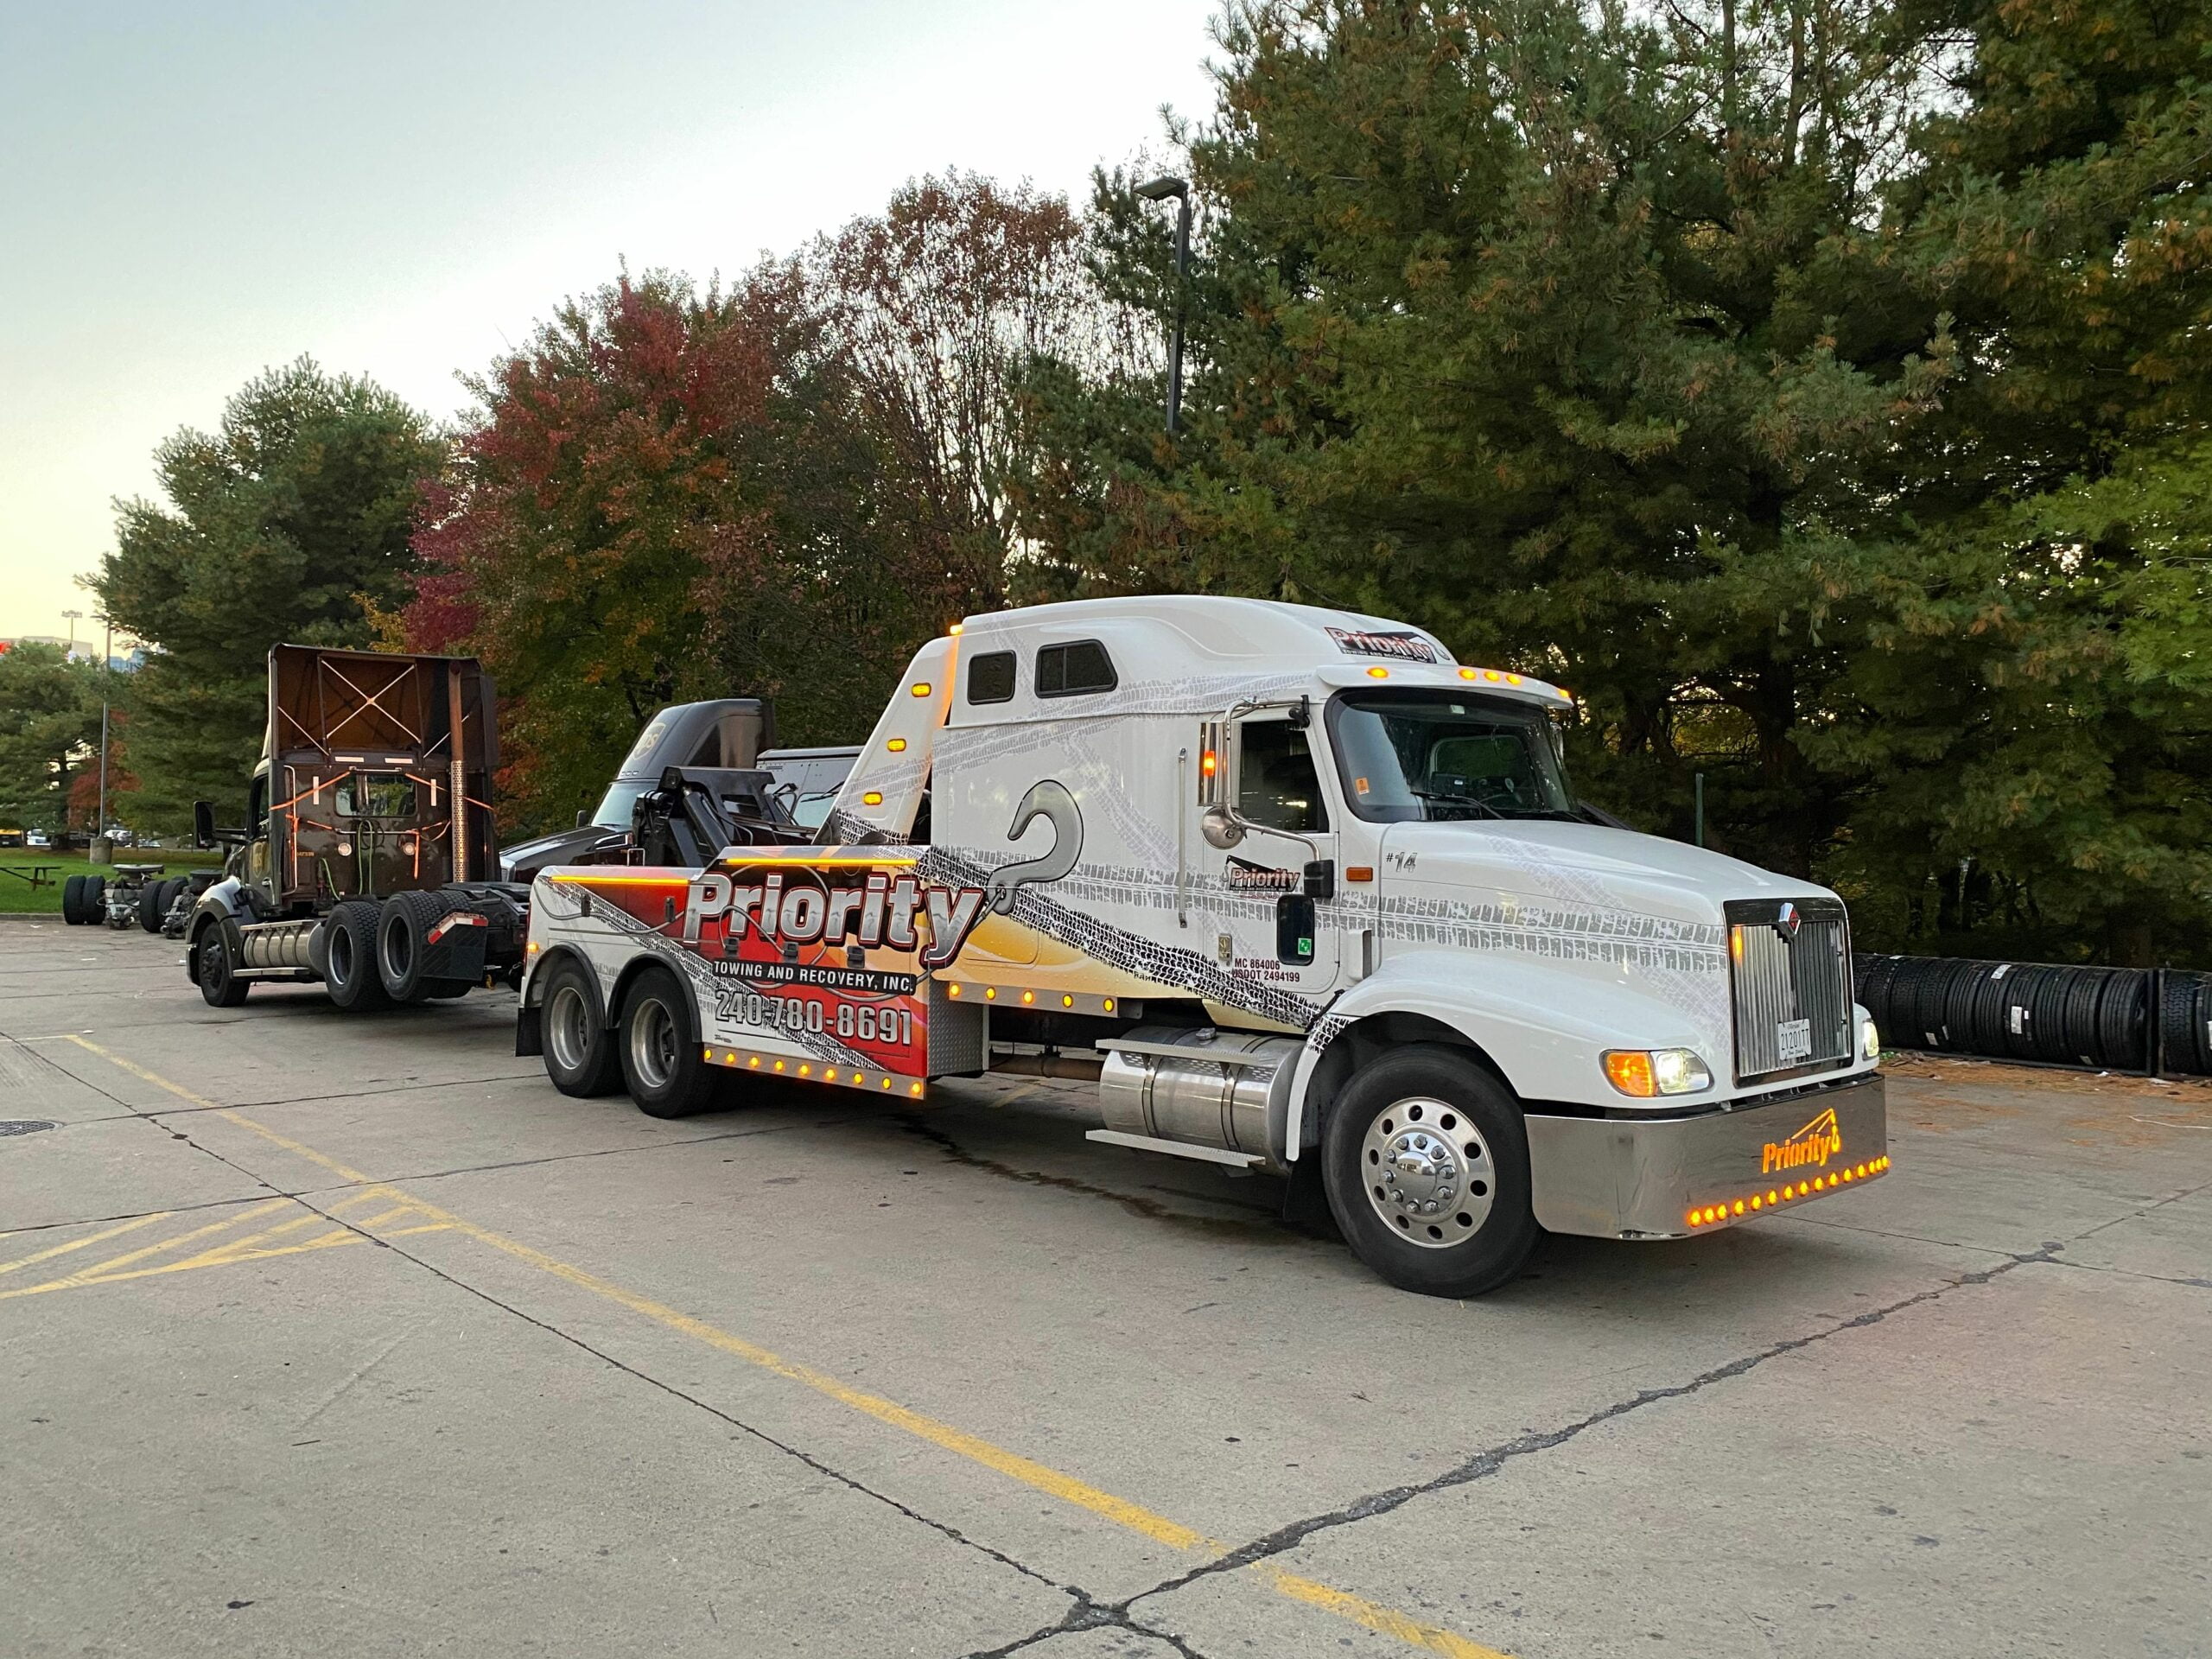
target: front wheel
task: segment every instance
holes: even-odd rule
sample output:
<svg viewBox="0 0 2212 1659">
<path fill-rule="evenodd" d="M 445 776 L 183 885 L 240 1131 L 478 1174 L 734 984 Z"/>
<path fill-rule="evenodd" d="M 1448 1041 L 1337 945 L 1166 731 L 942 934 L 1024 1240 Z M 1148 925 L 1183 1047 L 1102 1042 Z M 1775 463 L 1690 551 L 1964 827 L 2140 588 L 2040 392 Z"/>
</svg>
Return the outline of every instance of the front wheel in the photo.
<svg viewBox="0 0 2212 1659">
<path fill-rule="evenodd" d="M 1360 1259 L 1394 1285 L 1423 1294 L 1457 1298 L 1477 1296 L 1510 1281 L 1521 1271 L 1541 1234 L 1534 1216 L 1525 1121 L 1510 1092 L 1471 1058 L 1442 1046 L 1413 1046 L 1391 1052 L 1357 1071 L 1338 1097 L 1323 1138 L 1324 1175 L 1332 1211 Z"/>
<path fill-rule="evenodd" d="M 693 1032 L 693 1006 L 690 995 L 670 970 L 653 967 L 633 981 L 623 1001 L 620 1042 L 620 1061 L 624 1081 L 635 1103 L 647 1115 L 663 1118 L 687 1117 L 710 1105 L 715 1079 Z"/>
<path fill-rule="evenodd" d="M 251 982 L 240 977 L 226 930 L 219 923 L 209 925 L 202 934 L 197 953 L 196 979 L 207 1004 L 219 1008 L 235 1007 L 245 1001 Z"/>
</svg>

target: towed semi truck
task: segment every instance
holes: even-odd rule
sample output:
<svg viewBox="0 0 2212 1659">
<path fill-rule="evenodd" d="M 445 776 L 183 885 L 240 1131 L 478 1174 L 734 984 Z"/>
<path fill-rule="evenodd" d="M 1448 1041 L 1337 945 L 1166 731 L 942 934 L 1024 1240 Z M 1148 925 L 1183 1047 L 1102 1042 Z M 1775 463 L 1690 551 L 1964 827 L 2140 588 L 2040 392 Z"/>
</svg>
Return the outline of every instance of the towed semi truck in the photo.
<svg viewBox="0 0 2212 1659">
<path fill-rule="evenodd" d="M 698 864 L 543 869 L 531 889 L 516 1043 L 571 1095 L 627 1092 L 649 1114 L 679 1116 L 765 1076 L 914 1102 L 938 1079 L 1012 1071 L 1092 1082 L 1098 1141 L 1287 1177 L 1286 1208 L 1327 1213 L 1364 1262 L 1400 1287 L 1442 1295 L 1475 1295 L 1515 1276 L 1543 1230 L 1642 1241 L 1701 1234 L 1881 1178 L 1890 1166 L 1874 1029 L 1853 1000 L 1848 917 L 1834 893 L 1710 852 L 1631 831 L 1573 798 L 1561 766 L 1568 694 L 1534 676 L 1460 664 L 1433 633 L 1388 619 L 1265 601 L 1195 596 L 1087 601 L 971 618 L 915 656 L 811 846 L 734 845 Z"/>
<path fill-rule="evenodd" d="M 186 926 L 186 971 L 212 1006 L 240 1004 L 256 982 L 324 982 L 332 1001 L 349 1011 L 462 994 L 519 969 L 528 887 L 497 880 L 490 780 L 498 763 L 493 684 L 474 658 L 395 654 L 278 645 L 268 655 L 268 716 L 262 754 L 250 781 L 245 823 L 219 827 L 210 802 L 195 804 L 195 840 L 232 849 L 223 877 L 200 894 Z"/>
<path fill-rule="evenodd" d="M 649 855 L 703 865 L 728 844 L 806 840 L 787 803 L 800 788 L 754 766 L 773 723 L 772 705 L 758 699 L 727 699 L 661 709 L 646 726 L 595 814 L 580 814 L 576 830 L 501 850 L 496 845 L 491 779 L 499 764 L 493 686 L 476 659 L 283 645 L 268 657 L 268 721 L 242 826 L 218 827 L 212 803 L 195 804 L 196 841 L 232 849 L 222 878 L 182 904 L 187 972 L 212 1005 L 237 1006 L 257 982 L 321 982 L 340 1007 L 361 1012 L 518 981 L 531 874 L 545 862 L 628 864 Z"/>
</svg>

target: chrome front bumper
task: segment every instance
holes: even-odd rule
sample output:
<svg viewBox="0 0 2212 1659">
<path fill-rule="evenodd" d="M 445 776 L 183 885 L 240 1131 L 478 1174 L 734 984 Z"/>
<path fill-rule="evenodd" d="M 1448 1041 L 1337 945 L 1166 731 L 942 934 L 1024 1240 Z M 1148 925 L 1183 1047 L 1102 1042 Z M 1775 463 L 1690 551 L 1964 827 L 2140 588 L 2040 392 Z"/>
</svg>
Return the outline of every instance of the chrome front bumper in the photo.
<svg viewBox="0 0 2212 1659">
<path fill-rule="evenodd" d="M 1703 1232 L 1878 1179 L 1889 1169 L 1884 1080 L 1871 1072 L 1731 1110 L 1653 1120 L 1576 1118 L 1530 1114 L 1527 1119 L 1536 1219 L 1550 1231 L 1605 1237 L 1662 1238 Z"/>
</svg>

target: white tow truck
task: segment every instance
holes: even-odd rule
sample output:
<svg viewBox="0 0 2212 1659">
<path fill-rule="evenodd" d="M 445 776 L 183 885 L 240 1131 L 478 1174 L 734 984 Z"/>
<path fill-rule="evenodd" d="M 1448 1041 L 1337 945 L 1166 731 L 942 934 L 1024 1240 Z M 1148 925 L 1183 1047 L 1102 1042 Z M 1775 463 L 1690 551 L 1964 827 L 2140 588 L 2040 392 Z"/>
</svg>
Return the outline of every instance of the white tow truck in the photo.
<svg viewBox="0 0 2212 1659">
<path fill-rule="evenodd" d="M 1433 634 L 1387 619 L 1266 601 L 1188 595 L 1079 601 L 971 618 L 918 652 L 812 846 L 731 848 L 709 868 L 549 868 L 533 885 L 517 1041 L 570 1094 L 628 1092 L 650 1114 L 678 1116 L 711 1103 L 718 1080 L 758 1073 L 912 1100 L 938 1078 L 1000 1072 L 1096 1078 L 1099 1141 L 1287 1176 L 1287 1207 L 1325 1206 L 1361 1258 L 1398 1286 L 1443 1295 L 1474 1295 L 1514 1276 L 1542 1230 L 1639 1240 L 1695 1235 L 1880 1178 L 1890 1166 L 1872 1022 L 1853 1001 L 1847 916 L 1834 893 L 1713 853 L 1629 830 L 1573 800 L 1562 774 L 1557 721 L 1573 707 L 1567 692 L 1528 675 L 1460 664 Z"/>
</svg>

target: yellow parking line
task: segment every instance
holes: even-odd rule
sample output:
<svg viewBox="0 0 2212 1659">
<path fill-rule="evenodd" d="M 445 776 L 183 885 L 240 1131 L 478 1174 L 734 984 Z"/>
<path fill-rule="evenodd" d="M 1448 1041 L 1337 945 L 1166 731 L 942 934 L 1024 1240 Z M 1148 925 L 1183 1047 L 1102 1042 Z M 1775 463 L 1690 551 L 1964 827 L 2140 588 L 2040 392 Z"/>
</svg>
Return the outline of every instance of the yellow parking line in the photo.
<svg viewBox="0 0 2212 1659">
<path fill-rule="evenodd" d="M 1177 1550 L 1222 1554 L 1227 1546 L 1164 1516 L 887 1399 L 867 1393 L 580 1268 L 382 1184 L 321 1153 L 83 1039 L 72 1034 L 67 1039 L 158 1088 L 237 1125 L 342 1179 L 408 1201 L 416 1211 L 439 1224 L 547 1274 L 757 1367 L 796 1382 L 885 1423 Z M 1281 1595 L 1448 1659 L 1510 1659 L 1509 1655 L 1357 1596 L 1260 1562 L 1249 1569 Z"/>
<path fill-rule="evenodd" d="M 162 1211 L 134 1218 L 120 1224 L 67 1243 L 53 1246 L 29 1255 L 0 1264 L 0 1274 L 4 1274 L 89 1246 L 170 1217 L 175 1212 Z"/>
</svg>

